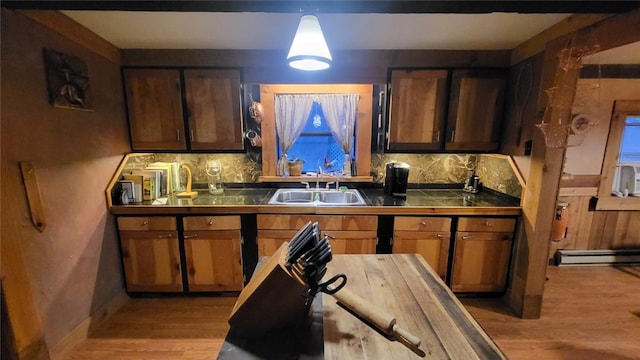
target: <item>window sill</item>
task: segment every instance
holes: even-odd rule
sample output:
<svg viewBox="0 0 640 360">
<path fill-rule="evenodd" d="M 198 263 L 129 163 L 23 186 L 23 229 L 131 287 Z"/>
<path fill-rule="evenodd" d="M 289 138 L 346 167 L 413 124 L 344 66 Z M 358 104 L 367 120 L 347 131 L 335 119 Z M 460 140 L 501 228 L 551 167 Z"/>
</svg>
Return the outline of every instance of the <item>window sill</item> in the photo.
<svg viewBox="0 0 640 360">
<path fill-rule="evenodd" d="M 260 182 L 266 183 L 273 182 L 300 182 L 304 181 L 309 182 L 316 182 L 316 176 L 307 176 L 303 175 L 301 176 L 290 176 L 286 177 L 278 176 L 260 176 L 258 180 Z M 373 176 L 355 176 L 351 177 L 336 177 L 341 183 L 344 182 L 351 183 L 355 182 L 362 183 L 369 183 L 373 182 Z M 337 180 L 335 176 L 328 175 L 323 175 L 321 182 L 333 181 Z"/>
<path fill-rule="evenodd" d="M 599 197 L 597 203 L 596 210 L 614 210 L 625 211 L 640 210 L 640 197 L 631 197 L 621 198 L 613 196 L 608 197 Z"/>
</svg>

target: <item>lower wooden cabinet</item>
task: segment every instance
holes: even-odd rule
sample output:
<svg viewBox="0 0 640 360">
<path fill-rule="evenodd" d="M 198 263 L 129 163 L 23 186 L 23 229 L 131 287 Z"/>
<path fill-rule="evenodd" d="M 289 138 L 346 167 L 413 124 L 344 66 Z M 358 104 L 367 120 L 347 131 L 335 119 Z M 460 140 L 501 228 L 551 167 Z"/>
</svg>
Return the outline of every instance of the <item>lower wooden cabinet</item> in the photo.
<svg viewBox="0 0 640 360">
<path fill-rule="evenodd" d="M 504 218 L 465 218 L 461 217 L 458 221 L 458 225 L 456 234 L 451 282 L 451 289 L 455 292 L 499 292 L 505 290 L 516 220 Z"/>
<path fill-rule="evenodd" d="M 443 280 L 446 279 L 450 246 L 451 234 L 451 218 L 445 217 L 417 217 L 409 216 L 403 217 L 397 216 L 394 220 L 394 229 L 392 243 L 392 253 L 396 254 L 409 253 L 417 253 L 423 256 L 427 262 L 440 276 Z"/>
<path fill-rule="evenodd" d="M 376 253 L 377 235 L 377 216 L 325 215 L 273 215 L 259 214 L 257 218 L 258 257 L 270 256 L 286 241 L 290 241 L 299 229 L 309 221 L 317 222 L 323 235 L 329 235 L 333 254 L 363 254 L 368 253 L 372 254 Z"/>
<path fill-rule="evenodd" d="M 183 290 L 182 275 L 180 261 L 179 240 L 175 217 L 134 217 L 132 218 L 118 218 L 118 223 L 120 234 L 121 247 L 127 290 L 131 292 L 179 292 Z"/>
<path fill-rule="evenodd" d="M 202 216 L 198 217 L 184 217 L 183 222 L 184 231 L 183 235 L 188 283 L 189 292 L 216 291 L 241 291 L 243 282 L 241 247 L 242 241 L 240 229 L 241 225 L 240 216 Z"/>
<path fill-rule="evenodd" d="M 212 216 L 123 216 L 117 217 L 127 292 L 183 293 L 241 291 L 244 281 L 243 266 L 243 242 L 240 215 L 216 215 Z M 447 281 L 454 292 L 500 292 L 505 290 L 516 223 L 516 218 L 413 216 L 394 216 L 391 235 L 391 252 L 395 254 L 406 253 L 420 253 L 443 280 Z M 322 236 L 329 235 L 333 254 L 375 254 L 378 240 L 378 217 L 374 215 L 329 215 L 257 214 L 257 257 L 271 256 L 285 242 L 291 240 L 299 229 L 309 221 L 318 221 Z M 456 236 L 452 240 L 452 230 Z"/>
<path fill-rule="evenodd" d="M 240 216 L 194 216 L 183 218 L 183 232 L 178 232 L 177 217 L 118 217 L 118 223 L 127 291 L 132 292 L 170 292 L 241 291 L 243 282 L 241 249 L 242 244 Z M 181 262 L 180 252 L 184 251 L 185 263 Z"/>
</svg>

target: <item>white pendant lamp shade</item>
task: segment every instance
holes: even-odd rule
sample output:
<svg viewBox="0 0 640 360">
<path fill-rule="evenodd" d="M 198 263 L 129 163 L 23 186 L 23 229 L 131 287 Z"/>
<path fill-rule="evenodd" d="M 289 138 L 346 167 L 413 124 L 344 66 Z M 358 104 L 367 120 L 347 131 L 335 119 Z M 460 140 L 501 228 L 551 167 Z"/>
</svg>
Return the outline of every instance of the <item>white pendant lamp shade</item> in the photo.
<svg viewBox="0 0 640 360">
<path fill-rule="evenodd" d="M 301 18 L 287 58 L 290 66 L 297 69 L 308 71 L 312 71 L 321 70 L 329 68 L 332 58 L 330 53 L 317 17 L 313 15 L 304 15 Z"/>
</svg>

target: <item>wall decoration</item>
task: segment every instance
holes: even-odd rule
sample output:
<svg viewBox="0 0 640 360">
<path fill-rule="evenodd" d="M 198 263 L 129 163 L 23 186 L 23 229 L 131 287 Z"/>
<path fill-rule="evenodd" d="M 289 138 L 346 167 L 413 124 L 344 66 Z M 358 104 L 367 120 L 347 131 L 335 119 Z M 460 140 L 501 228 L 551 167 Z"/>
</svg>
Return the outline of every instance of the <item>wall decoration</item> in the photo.
<svg viewBox="0 0 640 360">
<path fill-rule="evenodd" d="M 83 110 L 93 110 L 92 98 L 90 90 L 87 66 L 84 61 L 76 57 L 71 56 L 45 48 L 43 51 L 48 91 L 50 103 L 55 107 L 76 109 Z"/>
</svg>

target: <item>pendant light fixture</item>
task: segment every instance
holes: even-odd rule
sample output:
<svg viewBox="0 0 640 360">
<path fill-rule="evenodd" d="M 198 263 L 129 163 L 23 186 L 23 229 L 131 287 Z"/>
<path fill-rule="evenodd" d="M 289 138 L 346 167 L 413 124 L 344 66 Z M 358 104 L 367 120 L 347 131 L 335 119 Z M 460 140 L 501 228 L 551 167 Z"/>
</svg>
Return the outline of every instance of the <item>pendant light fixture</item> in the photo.
<svg viewBox="0 0 640 360">
<path fill-rule="evenodd" d="M 307 71 L 312 71 L 323 70 L 329 68 L 332 58 L 317 17 L 314 15 L 302 15 L 287 58 L 290 66 L 297 69 Z"/>
</svg>

